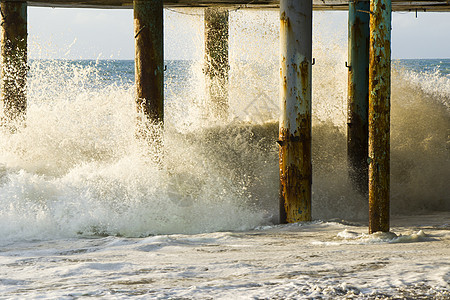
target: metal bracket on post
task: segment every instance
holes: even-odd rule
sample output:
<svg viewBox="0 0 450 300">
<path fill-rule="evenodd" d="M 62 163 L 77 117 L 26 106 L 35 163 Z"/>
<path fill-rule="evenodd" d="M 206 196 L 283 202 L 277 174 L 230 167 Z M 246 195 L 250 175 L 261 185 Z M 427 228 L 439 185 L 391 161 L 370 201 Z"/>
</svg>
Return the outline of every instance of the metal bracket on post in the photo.
<svg viewBox="0 0 450 300">
<path fill-rule="evenodd" d="M 351 70 L 351 65 L 348 65 L 348 62 L 345 62 L 345 67 L 349 69 L 350 72 Z"/>
</svg>

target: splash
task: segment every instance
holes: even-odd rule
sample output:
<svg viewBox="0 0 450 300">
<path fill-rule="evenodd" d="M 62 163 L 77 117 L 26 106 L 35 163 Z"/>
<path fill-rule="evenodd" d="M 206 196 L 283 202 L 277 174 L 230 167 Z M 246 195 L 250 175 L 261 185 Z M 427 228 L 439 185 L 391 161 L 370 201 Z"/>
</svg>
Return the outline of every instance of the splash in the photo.
<svg viewBox="0 0 450 300">
<path fill-rule="evenodd" d="M 274 53 L 260 50 L 266 47 L 278 47 L 276 25 L 266 25 L 262 44 L 244 38 L 242 46 L 254 51 L 251 60 L 231 54 L 230 87 L 230 119 L 226 122 L 209 121 L 203 112 L 205 103 L 202 61 L 186 62 L 169 62 L 165 85 L 166 97 L 166 123 L 164 131 L 164 151 L 160 152 L 135 138 L 135 112 L 132 79 L 132 62 L 38 60 L 32 61 L 28 86 L 27 126 L 15 134 L 0 131 L 0 234 L 2 239 L 64 237 L 83 235 L 109 235 L 146 236 L 155 234 L 207 232 L 229 230 L 245 230 L 276 222 L 278 218 L 278 147 L 275 142 L 278 134 L 278 59 Z M 396 65 L 393 72 L 392 101 L 392 178 L 391 197 L 393 213 L 415 213 L 427 210 L 450 210 L 446 183 L 450 177 L 448 129 L 450 123 L 448 77 L 408 70 Z M 321 39 L 315 36 L 314 53 L 316 61 L 313 71 L 313 219 L 340 218 L 358 220 L 367 218 L 367 201 L 353 189 L 347 177 L 345 123 L 347 72 L 344 64 L 347 52 L 340 39 Z M 278 14 L 267 13 L 262 20 L 255 16 L 240 23 L 240 12 L 233 16 L 237 34 L 231 40 L 230 50 L 255 24 L 274 24 Z"/>
</svg>

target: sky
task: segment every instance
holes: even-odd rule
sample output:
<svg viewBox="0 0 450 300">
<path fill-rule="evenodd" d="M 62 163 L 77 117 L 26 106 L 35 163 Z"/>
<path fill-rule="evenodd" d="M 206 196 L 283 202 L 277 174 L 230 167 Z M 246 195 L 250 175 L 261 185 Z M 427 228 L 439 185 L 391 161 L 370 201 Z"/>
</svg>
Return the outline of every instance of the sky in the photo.
<svg viewBox="0 0 450 300">
<path fill-rule="evenodd" d="M 133 13 L 131 9 L 125 10 L 49 8 L 28 7 L 29 57 L 34 58 L 100 59 L 134 59 L 133 22 Z M 394 12 L 392 23 L 392 58 L 450 58 L 450 12 L 445 13 L 419 12 L 416 19 L 415 13 Z M 259 41 L 259 47 L 252 47 L 251 51 L 259 52 L 257 56 L 277 53 L 278 49 L 277 37 L 279 20 L 277 11 L 266 12 L 253 10 L 249 11 L 239 11 L 230 13 L 230 49 L 236 56 L 245 58 L 248 50 L 241 41 L 246 39 L 252 42 Z M 203 32 L 203 23 L 202 10 L 198 9 L 178 10 L 165 10 L 164 23 L 164 43 L 165 59 L 198 59 L 202 58 Z M 315 12 L 313 18 L 315 35 L 323 35 L 321 41 L 331 38 L 335 43 L 346 45 L 347 33 L 347 12 Z"/>
</svg>

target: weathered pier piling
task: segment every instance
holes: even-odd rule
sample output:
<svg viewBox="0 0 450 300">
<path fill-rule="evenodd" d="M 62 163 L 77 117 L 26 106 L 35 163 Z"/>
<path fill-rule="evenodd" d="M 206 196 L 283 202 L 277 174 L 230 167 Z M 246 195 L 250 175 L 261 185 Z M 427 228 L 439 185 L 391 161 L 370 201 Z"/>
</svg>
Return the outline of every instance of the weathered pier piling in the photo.
<svg viewBox="0 0 450 300">
<path fill-rule="evenodd" d="M 354 186 L 361 194 L 368 195 L 368 118 L 369 84 L 368 80 L 369 70 L 369 35 L 370 5 L 369 0 L 349 0 L 348 27 L 348 79 L 347 130 L 347 150 L 349 173 L 350 178 Z"/>
<path fill-rule="evenodd" d="M 209 117 L 218 120 L 226 120 L 228 116 L 228 74 L 229 70 L 228 47 L 229 16 L 228 9 L 213 7 L 215 8 L 206 8 L 204 12 L 205 38 L 205 71 L 207 82 L 207 108 Z"/>
<path fill-rule="evenodd" d="M 370 5 L 371 16 L 370 19 L 370 54 L 369 77 L 369 233 L 380 231 L 389 232 L 390 174 L 390 111 L 391 65 L 391 0 L 371 0 Z"/>
<path fill-rule="evenodd" d="M 367 0 L 154 0 L 1 0 L 1 44 L 2 66 L 1 79 L 2 125 L 14 124 L 9 128 L 13 131 L 15 122 L 24 120 L 26 111 L 27 41 L 27 5 L 57 7 L 134 8 L 136 99 L 138 118 L 142 130 L 149 124 L 162 124 L 164 120 L 164 108 L 163 5 L 169 7 L 205 7 L 205 31 L 206 75 L 211 82 L 209 92 L 210 104 L 216 118 L 224 120 L 228 117 L 228 8 L 280 8 L 280 27 L 281 60 L 280 77 L 281 87 L 280 100 L 281 112 L 279 133 L 280 205 L 280 223 L 311 220 L 311 190 L 312 185 L 311 142 L 312 9 L 325 10 L 349 10 L 349 60 L 348 119 L 348 152 L 349 164 L 352 168 L 351 176 L 357 189 L 364 193 L 368 190 L 369 206 L 369 232 L 389 231 L 390 125 L 390 70 L 391 11 L 421 10 L 426 11 L 450 11 L 449 0 L 422 0 L 418 1 L 388 0 L 370 0 L 370 8 Z M 159 145 L 162 140 L 158 139 L 151 140 Z"/>
<path fill-rule="evenodd" d="M 281 88 L 280 97 L 281 115 L 279 127 L 279 159 L 281 186 L 280 191 L 280 223 L 290 222 L 311 221 L 312 166 L 311 155 L 311 87 L 312 45 L 312 1 L 280 0 L 280 14 Z"/>
<path fill-rule="evenodd" d="M 164 99 L 163 95 L 164 89 L 164 64 L 163 41 L 163 0 L 133 0 L 134 18 L 135 50 L 135 72 L 136 94 L 136 101 L 138 114 L 142 123 L 138 126 L 143 126 L 146 122 L 159 123 L 163 123 L 164 119 Z"/>
<path fill-rule="evenodd" d="M 27 104 L 26 93 L 26 86 L 28 66 L 27 65 L 27 5 L 26 1 L 2 1 L 0 5 L 1 13 L 1 53 L 2 57 L 1 82 L 1 99 L 3 111 L 1 118 L 1 125 L 5 126 L 12 132 L 16 131 L 16 126 L 23 122 L 25 118 Z"/>
</svg>

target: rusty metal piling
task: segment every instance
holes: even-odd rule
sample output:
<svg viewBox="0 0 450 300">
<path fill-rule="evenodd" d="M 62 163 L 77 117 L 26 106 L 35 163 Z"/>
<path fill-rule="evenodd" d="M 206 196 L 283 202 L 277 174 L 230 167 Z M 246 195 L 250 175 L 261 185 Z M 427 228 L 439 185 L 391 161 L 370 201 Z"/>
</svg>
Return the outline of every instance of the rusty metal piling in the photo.
<svg viewBox="0 0 450 300">
<path fill-rule="evenodd" d="M 280 223 L 286 223 L 311 220 L 311 196 L 312 174 L 311 149 L 311 77 L 312 55 L 312 1 L 280 0 L 280 20 L 281 26 L 280 30 L 281 58 L 281 88 L 280 99 L 281 115 L 279 129 L 279 142 L 280 147 L 279 154 L 280 182 Z"/>
<path fill-rule="evenodd" d="M 353 0 L 349 2 L 348 27 L 348 96 L 347 109 L 347 154 L 349 169 L 349 176 L 357 190 L 363 195 L 367 195 L 368 191 L 368 116 L 369 86 L 368 78 L 369 76 L 369 23 L 370 17 L 369 10 L 370 6 L 369 0 Z"/>
<path fill-rule="evenodd" d="M 140 124 L 138 126 L 144 126 L 149 123 L 162 123 L 164 120 L 164 100 L 163 96 L 164 86 L 163 35 L 163 0 L 134 0 L 133 4 L 134 12 L 135 55 L 135 73 L 136 95 L 136 101 Z"/>
<path fill-rule="evenodd" d="M 212 8 L 206 8 L 204 14 L 205 38 L 205 72 L 207 79 L 207 92 L 209 116 L 219 120 L 226 120 L 228 117 L 228 73 L 229 69 L 228 50 L 228 46 L 229 14 L 227 9 L 214 7 Z"/>
<path fill-rule="evenodd" d="M 370 0 L 370 7 L 371 14 L 370 19 L 370 53 L 369 76 L 369 233 L 373 233 L 378 231 L 389 232 L 390 162 L 390 96 L 391 74 L 391 0 Z"/>
<path fill-rule="evenodd" d="M 1 118 L 1 125 L 7 126 L 12 133 L 17 129 L 17 125 L 25 120 L 27 103 L 26 88 L 27 73 L 28 69 L 27 60 L 27 5 L 26 1 L 2 1 L 0 5 L 1 11 L 1 54 L 2 58 L 1 81 L 1 99 L 3 112 Z"/>
</svg>

